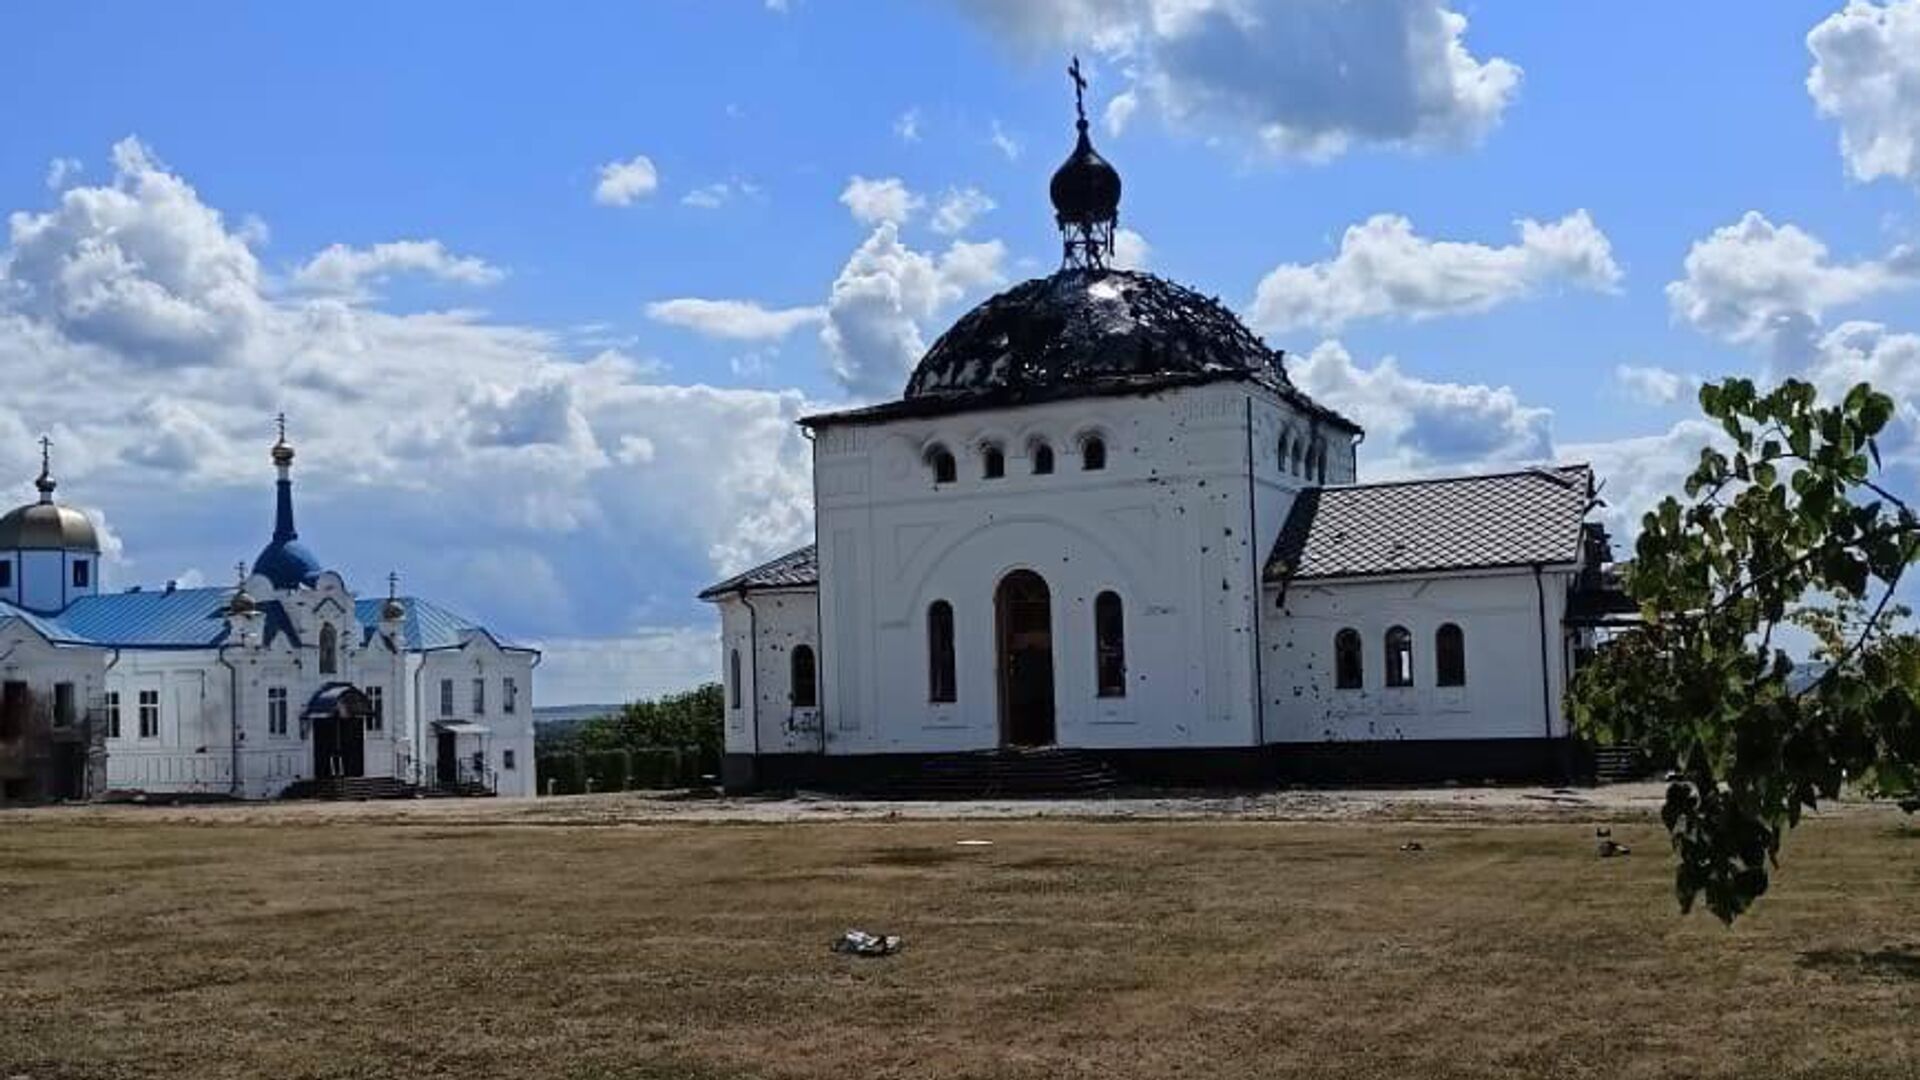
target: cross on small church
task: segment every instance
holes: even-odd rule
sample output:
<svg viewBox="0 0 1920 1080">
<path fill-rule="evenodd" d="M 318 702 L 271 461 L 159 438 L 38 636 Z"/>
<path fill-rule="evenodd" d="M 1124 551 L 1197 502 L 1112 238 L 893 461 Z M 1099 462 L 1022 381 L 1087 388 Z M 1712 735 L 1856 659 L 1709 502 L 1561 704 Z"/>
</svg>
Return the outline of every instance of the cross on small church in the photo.
<svg viewBox="0 0 1920 1080">
<path fill-rule="evenodd" d="M 1076 111 L 1080 122 L 1085 122 L 1084 100 L 1083 93 L 1088 84 L 1081 71 L 1080 64 L 1076 54 L 1067 70 L 1075 87 L 1076 101 Z"/>
<path fill-rule="evenodd" d="M 47 473 L 50 468 L 50 453 L 52 442 L 49 436 L 43 434 L 39 441 L 42 452 L 42 470 L 43 474 Z"/>
<path fill-rule="evenodd" d="M 275 418 L 278 436 L 278 440 L 283 444 L 286 440 L 286 415 L 283 411 L 276 414 Z"/>
<path fill-rule="evenodd" d="M 398 577 L 397 572 L 390 571 L 389 575 L 387 575 L 387 582 L 389 586 L 389 600 L 397 599 L 397 589 Z"/>
</svg>

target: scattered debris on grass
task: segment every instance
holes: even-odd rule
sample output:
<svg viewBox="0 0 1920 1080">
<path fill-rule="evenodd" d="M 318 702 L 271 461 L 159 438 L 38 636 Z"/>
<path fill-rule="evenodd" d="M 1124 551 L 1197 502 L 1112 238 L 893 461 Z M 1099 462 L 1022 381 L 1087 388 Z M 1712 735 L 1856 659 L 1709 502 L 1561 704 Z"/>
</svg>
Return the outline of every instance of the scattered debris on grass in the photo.
<svg viewBox="0 0 1920 1080">
<path fill-rule="evenodd" d="M 1399 850 L 1403 852 L 1419 852 L 1424 850 L 1423 844 L 1418 841 L 1409 841 L 1400 845 Z"/>
<path fill-rule="evenodd" d="M 1605 858 L 1630 855 L 1631 850 L 1628 846 L 1615 842 L 1611 837 L 1611 829 L 1602 825 L 1596 829 L 1596 849 L 1598 857 Z"/>
<path fill-rule="evenodd" d="M 895 954 L 903 947 L 903 938 L 898 935 L 880 935 L 857 929 L 849 929 L 843 936 L 833 942 L 830 947 L 831 952 L 866 957 L 883 957 Z"/>
</svg>

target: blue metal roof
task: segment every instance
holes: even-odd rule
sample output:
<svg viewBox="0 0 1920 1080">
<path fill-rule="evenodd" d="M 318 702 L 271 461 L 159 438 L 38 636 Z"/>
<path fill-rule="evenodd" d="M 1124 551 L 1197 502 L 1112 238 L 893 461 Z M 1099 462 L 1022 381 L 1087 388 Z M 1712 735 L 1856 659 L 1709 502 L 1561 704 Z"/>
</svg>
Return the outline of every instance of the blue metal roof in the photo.
<svg viewBox="0 0 1920 1080">
<path fill-rule="evenodd" d="M 227 636 L 226 608 L 234 589 L 226 587 L 199 588 L 115 593 L 78 598 L 54 619 L 67 629 L 70 638 L 110 647 L 139 648 L 205 648 L 223 643 Z"/>
<path fill-rule="evenodd" d="M 132 591 L 79 598 L 57 615 L 37 614 L 0 601 L 0 619 L 19 618 L 51 641 L 114 648 L 212 648 L 228 640 L 227 608 L 234 591 L 230 586 L 162 591 Z M 414 651 L 458 647 L 469 631 L 486 632 L 483 627 L 429 601 L 410 597 L 401 599 L 408 613 L 402 627 L 403 647 Z M 265 643 L 271 644 L 283 635 L 300 645 L 287 609 L 277 600 L 260 603 Z M 383 598 L 357 600 L 354 613 L 369 638 L 377 629 Z M 494 637 L 505 649 L 518 647 Z"/>
<path fill-rule="evenodd" d="M 399 597 L 406 612 L 401 634 L 406 650 L 427 650 L 458 647 L 469 631 L 487 632 L 502 648 L 520 648 L 492 634 L 480 625 L 430 601 L 414 597 Z M 377 629 L 385 597 L 356 599 L 356 618 L 371 633 Z"/>
<path fill-rule="evenodd" d="M 71 633 L 51 618 L 34 613 L 0 600 L 0 621 L 12 618 L 18 619 L 30 626 L 43 637 L 56 643 L 72 641 Z"/>
</svg>

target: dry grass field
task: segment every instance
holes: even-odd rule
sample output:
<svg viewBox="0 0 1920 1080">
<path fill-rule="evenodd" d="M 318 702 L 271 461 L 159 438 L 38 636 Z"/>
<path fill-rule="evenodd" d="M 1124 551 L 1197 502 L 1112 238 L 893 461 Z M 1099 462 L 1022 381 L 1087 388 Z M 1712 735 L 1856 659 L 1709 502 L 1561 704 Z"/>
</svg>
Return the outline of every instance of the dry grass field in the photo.
<svg viewBox="0 0 1920 1080">
<path fill-rule="evenodd" d="M 364 821 L 210 813 L 188 820 L 136 812 L 0 815 L 0 1077 L 304 1078 L 309 1077 L 1101 1077 L 1920 1077 L 1920 829 L 1877 809 L 1814 822 L 1792 838 L 1785 871 L 1756 916 L 1732 929 L 1674 912 L 1663 838 L 1653 823 L 1614 825 L 1631 858 L 1596 859 L 1590 824 L 1572 820 L 1469 824 L 1382 820 L 1307 822 L 866 821 L 812 824 L 538 824 L 382 816 Z M 830 955 L 828 941 L 853 925 L 905 934 L 905 952 L 881 961 Z"/>
</svg>

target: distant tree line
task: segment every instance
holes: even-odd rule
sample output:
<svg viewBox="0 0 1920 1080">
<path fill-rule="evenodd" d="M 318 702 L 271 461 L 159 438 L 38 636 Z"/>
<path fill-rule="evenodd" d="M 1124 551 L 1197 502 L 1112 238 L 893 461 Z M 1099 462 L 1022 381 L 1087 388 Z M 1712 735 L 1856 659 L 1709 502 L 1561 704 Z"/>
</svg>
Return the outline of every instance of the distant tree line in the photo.
<svg viewBox="0 0 1920 1080">
<path fill-rule="evenodd" d="M 689 691 L 628 703 L 617 712 L 539 731 L 537 750 L 540 793 L 570 794 L 579 792 L 696 786 L 718 774 L 723 746 L 724 693 L 719 683 L 709 683 Z"/>
</svg>

